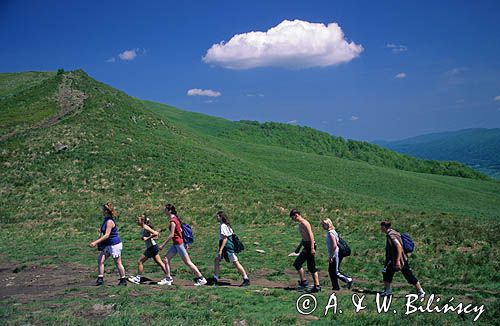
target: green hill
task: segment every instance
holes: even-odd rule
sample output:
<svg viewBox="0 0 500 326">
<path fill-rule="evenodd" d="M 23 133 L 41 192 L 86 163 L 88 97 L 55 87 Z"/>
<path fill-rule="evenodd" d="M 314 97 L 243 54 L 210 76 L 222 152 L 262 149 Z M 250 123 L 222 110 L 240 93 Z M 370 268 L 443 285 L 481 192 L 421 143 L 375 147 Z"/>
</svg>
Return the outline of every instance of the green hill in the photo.
<svg viewBox="0 0 500 326">
<path fill-rule="evenodd" d="M 76 278 L 64 286 L 53 285 L 56 295 L 14 296 L 1 300 L 0 319 L 14 323 L 138 323 L 142 322 L 183 324 L 188 323 L 218 324 L 246 320 L 248 324 L 293 323 L 307 322 L 295 310 L 296 293 L 264 284 L 293 284 L 296 278 L 290 272 L 292 260 L 287 255 L 298 243 L 298 235 L 288 216 L 288 210 L 297 206 L 313 223 L 318 243 L 318 266 L 323 272 L 327 269 L 320 219 L 330 216 L 353 249 L 353 255 L 346 260 L 344 271 L 355 276 L 361 289 L 379 291 L 384 239 L 379 232 L 378 220 L 391 219 L 397 228 L 412 233 L 418 249 L 412 256 L 412 266 L 427 291 L 476 303 L 487 302 L 487 311 L 480 319 L 491 323 L 499 318 L 498 246 L 500 187 L 498 182 L 473 177 L 468 178 L 421 173 L 394 168 L 393 156 L 412 162 L 422 162 L 362 143 L 344 141 L 307 128 L 249 122 L 235 122 L 184 111 L 161 104 L 136 99 L 91 78 L 81 71 L 63 73 L 0 75 L 0 102 L 3 139 L 0 144 L 0 227 L 0 272 L 17 269 L 17 278 L 47 270 L 38 282 L 67 273 Z M 123 258 L 128 274 L 134 272 L 136 261 L 144 249 L 134 221 L 137 215 L 147 211 L 159 229 L 167 225 L 161 209 L 165 201 L 175 203 L 184 219 L 193 226 L 197 239 L 190 251 L 193 260 L 207 276 L 211 275 L 215 247 L 218 239 L 214 214 L 219 208 L 227 211 L 236 230 L 247 246 L 240 258 L 257 285 L 248 289 L 176 287 L 172 290 L 132 286 L 122 289 L 111 286 L 99 289 L 88 286 L 95 276 L 96 252 L 86 245 L 97 236 L 100 204 L 111 199 L 120 213 L 119 228 L 125 247 Z M 324 320 L 355 324 L 398 323 L 402 315 L 379 316 L 370 303 L 371 312 L 360 315 L 351 311 Z M 463 322 L 460 316 L 418 314 L 403 317 L 410 323 Z M 190 271 L 176 262 L 173 276 L 180 282 L 191 278 Z M 111 313 L 98 318 L 92 313 L 95 304 L 113 304 Z M 107 262 L 107 284 L 114 282 L 113 263 Z M 162 276 L 154 265 L 148 264 L 145 272 L 155 277 Z M 223 274 L 236 280 L 236 271 L 225 265 Z M 350 303 L 350 292 L 342 292 L 339 299 Z M 329 292 L 324 290 L 318 300 L 326 304 Z M 400 294 L 411 289 L 401 285 Z M 266 250 L 265 254 L 254 252 L 257 248 Z M 324 288 L 329 284 L 322 273 Z M 26 112 L 36 113 L 25 120 Z M 321 308 L 313 316 L 321 317 Z"/>
<path fill-rule="evenodd" d="M 466 129 L 452 132 L 436 133 L 419 136 L 398 141 L 390 142 L 379 141 L 374 143 L 398 152 L 425 159 L 446 161 L 444 160 L 451 160 L 461 162 L 477 170 L 494 178 L 500 178 L 500 129 L 492 129 L 479 128 L 475 129 Z"/>
</svg>

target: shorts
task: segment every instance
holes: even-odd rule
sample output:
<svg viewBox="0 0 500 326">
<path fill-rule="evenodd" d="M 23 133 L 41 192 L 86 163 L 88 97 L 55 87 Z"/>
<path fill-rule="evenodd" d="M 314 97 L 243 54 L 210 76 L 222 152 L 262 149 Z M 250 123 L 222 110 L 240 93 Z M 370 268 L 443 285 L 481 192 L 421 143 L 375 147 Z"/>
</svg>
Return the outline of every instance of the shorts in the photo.
<svg viewBox="0 0 500 326">
<path fill-rule="evenodd" d="M 237 256 L 234 252 L 230 252 L 230 253 L 224 249 L 223 248 L 222 257 L 226 262 L 231 262 L 233 263 L 238 261 L 238 257 Z M 217 259 L 218 255 L 218 253 L 216 256 Z"/>
<path fill-rule="evenodd" d="M 293 264 L 296 270 L 300 270 L 301 269 L 303 264 L 307 261 L 307 267 L 310 273 L 314 273 L 317 272 L 315 260 L 315 256 L 311 254 L 310 249 L 310 242 L 304 242 L 304 246 L 302 250 L 297 258 Z M 316 244 L 314 244 L 314 248 L 316 248 Z"/>
<path fill-rule="evenodd" d="M 178 244 L 180 245 L 173 244 L 175 245 L 172 245 L 166 254 L 167 255 L 165 256 L 172 257 L 176 254 L 178 254 L 182 257 L 184 257 L 188 256 L 188 254 L 184 244 Z"/>
<path fill-rule="evenodd" d="M 149 247 L 144 251 L 143 255 L 147 258 L 153 258 L 159 253 L 159 249 L 158 245 L 155 244 L 155 245 Z"/>
<path fill-rule="evenodd" d="M 102 251 L 106 256 L 111 256 L 114 258 L 118 258 L 121 256 L 121 252 L 123 248 L 122 242 L 119 243 L 115 245 L 109 245 L 105 247 L 104 248 Z"/>
</svg>

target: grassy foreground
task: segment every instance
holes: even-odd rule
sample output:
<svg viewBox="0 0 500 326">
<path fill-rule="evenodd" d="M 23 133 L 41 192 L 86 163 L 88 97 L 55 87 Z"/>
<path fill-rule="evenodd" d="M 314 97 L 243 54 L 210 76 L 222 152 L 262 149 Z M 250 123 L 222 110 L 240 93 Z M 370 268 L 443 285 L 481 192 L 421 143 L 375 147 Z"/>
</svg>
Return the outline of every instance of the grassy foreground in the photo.
<svg viewBox="0 0 500 326">
<path fill-rule="evenodd" d="M 1 76 L 0 107 L 9 109 L 7 117 L 2 110 L 2 134 L 16 133 L 0 143 L 0 270 L 4 283 L 0 319 L 5 324 L 136 324 L 140 323 L 169 324 L 229 324 L 244 321 L 248 324 L 330 323 L 334 320 L 351 324 L 445 323 L 472 323 L 473 315 L 439 314 L 415 314 L 404 316 L 401 307 L 398 313 L 379 314 L 374 311 L 372 290 L 380 290 L 384 239 L 378 229 L 378 221 L 389 218 L 397 228 L 411 233 L 418 246 L 410 263 L 427 292 L 484 305 L 486 310 L 478 322 L 498 324 L 500 303 L 498 234 L 499 230 L 500 182 L 411 172 L 301 150 L 293 144 L 266 143 L 252 133 L 237 138 L 217 130 L 231 130 L 233 122 L 186 112 L 162 105 L 132 98 L 77 71 L 59 75 L 53 74 Z M 99 204 L 112 199 L 120 213 L 119 228 L 124 244 L 123 260 L 128 273 L 135 272 L 135 263 L 143 249 L 134 220 L 139 213 L 148 212 L 160 229 L 167 223 L 160 210 L 166 200 L 175 204 L 182 215 L 194 228 L 197 239 L 191 250 L 192 259 L 206 276 L 210 276 L 217 242 L 217 228 L 213 214 L 220 209 L 226 210 L 248 249 L 239 257 L 256 283 L 249 288 L 196 288 L 188 286 L 191 276 L 185 267 L 175 263 L 174 276 L 179 285 L 169 289 L 152 286 L 116 287 L 112 261 L 107 263 L 106 288 L 93 288 L 97 252 L 86 245 L 97 236 L 100 221 Z M 298 293 L 288 290 L 295 281 L 288 255 L 299 241 L 297 231 L 288 217 L 288 210 L 298 207 L 314 224 L 319 247 L 317 261 L 323 276 L 327 269 L 323 233 L 319 228 L 320 218 L 330 217 L 353 249 L 353 255 L 344 261 L 344 271 L 358 280 L 356 288 L 369 304 L 366 312 L 354 313 L 350 301 L 352 292 L 342 291 L 339 298 L 343 314 L 322 316 L 329 295 L 327 278 L 323 278 L 324 292 L 318 296 L 319 309 L 310 317 L 301 316 L 294 308 Z M 85 94 L 84 106 L 76 106 L 56 123 L 48 125 L 42 123 L 56 112 L 61 85 L 77 91 L 66 94 Z M 404 295 L 412 291 L 398 274 L 395 307 L 403 305 Z M 236 271 L 226 264 L 222 274 L 234 283 L 238 282 Z M 160 278 L 159 269 L 149 263 L 145 271 L 152 277 Z M 28 109 L 36 113 L 29 121 L 22 119 Z M 44 286 L 50 278 L 58 281 Z M 67 150 L 59 150 L 59 145 L 67 145 Z"/>
</svg>

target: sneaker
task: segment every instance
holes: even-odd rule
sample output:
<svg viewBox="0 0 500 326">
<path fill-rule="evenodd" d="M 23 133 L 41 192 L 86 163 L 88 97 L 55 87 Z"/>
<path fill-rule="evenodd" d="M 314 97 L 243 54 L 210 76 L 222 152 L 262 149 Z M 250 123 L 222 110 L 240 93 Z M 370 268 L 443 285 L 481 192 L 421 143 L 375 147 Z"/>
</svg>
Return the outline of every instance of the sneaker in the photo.
<svg viewBox="0 0 500 326">
<path fill-rule="evenodd" d="M 194 284 L 195 286 L 199 286 L 207 284 L 207 280 L 203 277 L 198 277 L 194 279 L 195 283 Z"/>
<path fill-rule="evenodd" d="M 131 282 L 135 284 L 140 284 L 141 279 L 142 278 L 138 275 L 134 276 L 131 276 L 127 279 Z"/>
<path fill-rule="evenodd" d="M 158 285 L 164 285 L 171 286 L 173 284 L 173 280 L 172 278 L 168 279 L 169 278 L 165 278 L 158 282 Z"/>
<path fill-rule="evenodd" d="M 421 290 L 423 291 L 416 293 L 418 294 L 418 298 L 420 299 L 424 299 L 426 294 L 425 291 Z"/>
<path fill-rule="evenodd" d="M 121 286 L 127 286 L 127 283 L 126 278 L 120 278 L 118 285 Z"/>
<path fill-rule="evenodd" d="M 347 289 L 351 289 L 353 284 L 353 279 L 350 280 L 352 281 L 347 282 Z"/>
<path fill-rule="evenodd" d="M 103 285 L 104 281 L 103 282 L 103 277 L 97 277 L 96 282 L 97 283 L 94 285 L 99 286 Z"/>
<path fill-rule="evenodd" d="M 303 291 L 307 289 L 308 287 L 308 282 L 307 280 L 303 281 L 300 281 L 299 279 L 297 289 L 299 291 Z"/>
<path fill-rule="evenodd" d="M 321 286 L 317 285 L 315 285 L 311 288 L 310 293 L 317 293 L 321 291 Z"/>
<path fill-rule="evenodd" d="M 247 278 L 246 280 L 245 278 L 240 286 L 241 287 L 245 287 L 250 285 L 250 280 Z"/>
<path fill-rule="evenodd" d="M 380 296 L 384 297 L 388 296 L 392 296 L 392 294 L 391 290 L 384 290 L 384 291 L 380 293 Z"/>
</svg>

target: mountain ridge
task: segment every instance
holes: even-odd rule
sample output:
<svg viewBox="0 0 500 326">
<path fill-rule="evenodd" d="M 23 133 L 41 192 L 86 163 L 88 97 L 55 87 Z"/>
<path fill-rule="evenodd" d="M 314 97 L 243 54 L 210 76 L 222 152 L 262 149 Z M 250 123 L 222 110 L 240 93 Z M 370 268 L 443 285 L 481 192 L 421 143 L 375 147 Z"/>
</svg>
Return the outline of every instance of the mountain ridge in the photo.
<svg viewBox="0 0 500 326">
<path fill-rule="evenodd" d="M 497 179 L 500 178 L 500 128 L 469 128 L 455 131 L 426 134 L 396 141 L 376 141 L 374 143 L 389 149 L 402 153 L 425 159 L 444 160 L 455 160 Z"/>
</svg>

